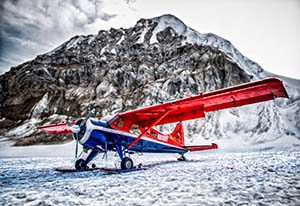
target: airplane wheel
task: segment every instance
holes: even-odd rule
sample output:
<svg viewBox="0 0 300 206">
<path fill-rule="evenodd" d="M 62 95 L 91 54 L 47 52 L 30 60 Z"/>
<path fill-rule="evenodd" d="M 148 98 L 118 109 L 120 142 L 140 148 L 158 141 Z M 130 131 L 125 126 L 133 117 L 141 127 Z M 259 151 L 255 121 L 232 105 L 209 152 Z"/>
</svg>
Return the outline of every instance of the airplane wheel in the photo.
<svg viewBox="0 0 300 206">
<path fill-rule="evenodd" d="M 87 168 L 87 164 L 86 166 L 84 159 L 79 159 L 75 162 L 75 166 L 76 170 L 83 170 Z"/>
<path fill-rule="evenodd" d="M 133 168 L 133 162 L 131 158 L 127 157 L 125 157 L 121 162 L 121 168 L 122 170 L 131 169 Z"/>
</svg>

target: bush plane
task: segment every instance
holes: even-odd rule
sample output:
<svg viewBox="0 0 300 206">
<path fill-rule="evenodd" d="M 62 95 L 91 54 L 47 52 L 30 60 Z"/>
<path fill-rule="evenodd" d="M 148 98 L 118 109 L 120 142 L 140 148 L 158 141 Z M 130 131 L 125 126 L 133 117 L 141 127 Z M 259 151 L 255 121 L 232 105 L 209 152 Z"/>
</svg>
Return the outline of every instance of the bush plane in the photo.
<svg viewBox="0 0 300 206">
<path fill-rule="evenodd" d="M 93 110 L 84 118 L 81 118 L 76 121 L 67 121 L 64 123 L 53 124 L 37 127 L 40 129 L 52 134 L 72 134 L 76 142 L 75 153 L 76 160 L 75 165 L 76 170 L 85 170 L 89 168 L 88 165 L 98 154 L 110 151 L 116 152 L 121 161 L 120 169 L 125 170 L 132 169 L 134 165 L 130 155 L 136 152 L 143 153 L 178 153 L 180 156 L 179 160 L 185 160 L 184 154 L 190 152 L 214 149 L 218 148 L 217 144 L 205 145 L 186 146 L 184 139 L 184 131 L 181 122 L 198 118 L 205 118 L 205 113 L 235 107 L 271 100 L 280 97 L 289 98 L 281 80 L 272 77 L 264 79 L 210 92 L 204 93 L 164 103 L 137 109 L 101 118 L 92 118 Z M 169 134 L 165 134 L 155 129 L 154 126 L 172 123 L 177 123 L 174 131 Z M 81 155 L 78 156 L 78 144 L 83 145 L 83 150 L 87 153 L 86 158 L 80 158 Z"/>
</svg>

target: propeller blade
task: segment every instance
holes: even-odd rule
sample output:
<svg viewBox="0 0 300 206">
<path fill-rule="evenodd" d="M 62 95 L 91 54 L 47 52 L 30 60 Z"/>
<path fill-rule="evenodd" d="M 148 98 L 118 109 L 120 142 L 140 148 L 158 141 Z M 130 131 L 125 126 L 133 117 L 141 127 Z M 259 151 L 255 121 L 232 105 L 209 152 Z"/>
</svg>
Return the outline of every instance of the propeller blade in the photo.
<svg viewBox="0 0 300 206">
<path fill-rule="evenodd" d="M 76 140 L 76 138 L 74 133 L 72 131 L 72 136 L 73 140 L 77 141 Z"/>
<path fill-rule="evenodd" d="M 74 135 L 76 143 L 75 150 L 75 159 L 77 159 L 78 153 L 78 141 L 79 143 L 78 139 L 78 135 L 76 132 Z"/>
<path fill-rule="evenodd" d="M 107 163 L 108 156 L 107 151 L 108 153 L 107 146 L 107 140 L 105 143 L 105 148 L 102 158 L 103 161 L 104 157 Z"/>
<path fill-rule="evenodd" d="M 107 150 L 108 152 L 107 145 L 107 141 L 105 141 L 105 157 L 106 163 L 108 158 L 107 155 Z"/>
<path fill-rule="evenodd" d="M 80 128 L 84 126 L 89 118 L 91 118 L 91 117 L 94 113 L 94 109 L 92 109 L 84 119 L 79 126 L 80 126 Z"/>
</svg>

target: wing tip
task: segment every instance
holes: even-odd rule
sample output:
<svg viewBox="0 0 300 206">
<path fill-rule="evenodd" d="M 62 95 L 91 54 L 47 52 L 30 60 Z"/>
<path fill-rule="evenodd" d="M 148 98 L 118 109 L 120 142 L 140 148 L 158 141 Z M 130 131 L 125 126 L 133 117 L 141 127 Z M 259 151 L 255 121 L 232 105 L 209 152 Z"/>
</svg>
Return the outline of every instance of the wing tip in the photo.
<svg viewBox="0 0 300 206">
<path fill-rule="evenodd" d="M 267 78 L 263 80 L 267 81 L 271 83 L 270 87 L 271 86 L 274 97 L 290 98 L 289 97 L 289 96 L 284 85 L 284 83 L 281 79 L 273 77 L 269 77 L 271 78 Z"/>
</svg>

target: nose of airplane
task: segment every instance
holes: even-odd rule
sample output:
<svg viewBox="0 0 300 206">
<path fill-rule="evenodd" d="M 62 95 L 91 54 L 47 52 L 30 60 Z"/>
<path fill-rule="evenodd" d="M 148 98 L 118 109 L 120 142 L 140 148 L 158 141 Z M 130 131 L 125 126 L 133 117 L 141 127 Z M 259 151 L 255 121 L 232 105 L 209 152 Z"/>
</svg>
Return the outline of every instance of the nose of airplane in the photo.
<svg viewBox="0 0 300 206">
<path fill-rule="evenodd" d="M 80 141 L 83 137 L 85 133 L 86 129 L 86 124 L 82 125 L 82 123 L 83 119 L 80 119 L 76 121 L 76 122 L 71 128 L 73 132 L 73 133 L 77 134 L 76 137 L 77 135 L 77 139 L 79 142 L 80 144 Z"/>
</svg>

